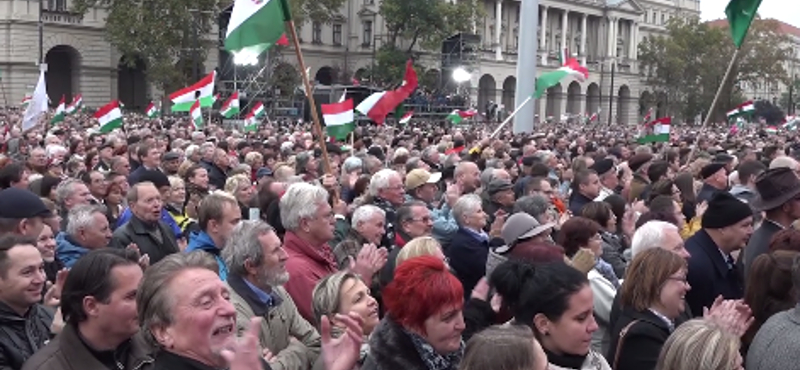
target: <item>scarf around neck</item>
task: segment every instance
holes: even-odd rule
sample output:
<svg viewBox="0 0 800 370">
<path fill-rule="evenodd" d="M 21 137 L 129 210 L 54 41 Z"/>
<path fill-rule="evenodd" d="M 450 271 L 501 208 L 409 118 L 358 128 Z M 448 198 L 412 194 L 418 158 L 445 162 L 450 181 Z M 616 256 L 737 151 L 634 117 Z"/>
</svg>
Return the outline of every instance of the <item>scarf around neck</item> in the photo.
<svg viewBox="0 0 800 370">
<path fill-rule="evenodd" d="M 424 339 L 420 336 L 407 330 L 403 330 L 411 339 L 414 346 L 428 370 L 454 370 L 458 369 L 459 364 L 463 356 L 465 344 L 461 341 L 459 349 L 456 351 L 447 355 L 441 355 Z"/>
</svg>

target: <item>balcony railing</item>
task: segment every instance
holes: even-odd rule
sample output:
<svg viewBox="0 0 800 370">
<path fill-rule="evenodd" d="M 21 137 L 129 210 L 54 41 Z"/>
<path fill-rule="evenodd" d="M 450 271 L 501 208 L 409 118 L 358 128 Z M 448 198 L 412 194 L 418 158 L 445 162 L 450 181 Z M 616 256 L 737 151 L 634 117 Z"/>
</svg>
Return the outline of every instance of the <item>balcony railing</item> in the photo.
<svg viewBox="0 0 800 370">
<path fill-rule="evenodd" d="M 66 11 L 56 11 L 44 9 L 42 12 L 41 17 L 43 22 L 57 23 L 66 24 L 83 24 L 83 15 L 73 13 Z"/>
</svg>

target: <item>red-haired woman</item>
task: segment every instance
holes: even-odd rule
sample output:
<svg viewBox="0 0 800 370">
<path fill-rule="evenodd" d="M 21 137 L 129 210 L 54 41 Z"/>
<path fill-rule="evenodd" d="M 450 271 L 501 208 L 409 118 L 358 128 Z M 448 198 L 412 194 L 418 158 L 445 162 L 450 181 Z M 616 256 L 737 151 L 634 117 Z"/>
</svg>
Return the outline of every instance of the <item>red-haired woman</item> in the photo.
<svg viewBox="0 0 800 370">
<path fill-rule="evenodd" d="M 465 327 L 462 311 L 464 294 L 462 286 L 458 279 L 448 271 L 443 261 L 439 258 L 431 256 L 424 256 L 406 260 L 397 267 L 394 278 L 382 291 L 384 305 L 388 313 L 373 331 L 369 341 L 370 352 L 360 370 L 456 370 L 463 354 L 464 346 L 461 335 Z"/>
</svg>

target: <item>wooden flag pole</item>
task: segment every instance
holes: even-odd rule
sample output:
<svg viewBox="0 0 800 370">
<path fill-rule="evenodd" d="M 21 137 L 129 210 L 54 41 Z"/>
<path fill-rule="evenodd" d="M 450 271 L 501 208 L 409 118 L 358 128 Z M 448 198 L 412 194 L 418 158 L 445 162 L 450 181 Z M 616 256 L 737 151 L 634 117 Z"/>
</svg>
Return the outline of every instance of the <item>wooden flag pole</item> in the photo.
<svg viewBox="0 0 800 370">
<path fill-rule="evenodd" d="M 740 49 L 737 47 L 729 63 L 727 69 L 712 101 L 711 105 L 701 126 L 698 131 L 701 135 L 709 123 L 717 107 L 721 93 L 727 84 L 731 76 L 734 65 L 737 63 L 739 57 Z M 697 144 L 694 144 L 687 158 L 687 165 L 691 162 L 696 152 Z"/>
<path fill-rule="evenodd" d="M 308 74 L 306 72 L 306 67 L 293 20 L 290 19 L 285 22 L 286 28 L 290 33 L 301 73 L 307 99 L 310 106 L 310 113 L 313 121 L 314 131 L 318 138 L 318 142 L 322 153 L 323 162 L 326 173 L 335 176 L 332 172 L 332 168 L 330 162 L 326 144 L 318 113 L 317 108 Z"/>
</svg>

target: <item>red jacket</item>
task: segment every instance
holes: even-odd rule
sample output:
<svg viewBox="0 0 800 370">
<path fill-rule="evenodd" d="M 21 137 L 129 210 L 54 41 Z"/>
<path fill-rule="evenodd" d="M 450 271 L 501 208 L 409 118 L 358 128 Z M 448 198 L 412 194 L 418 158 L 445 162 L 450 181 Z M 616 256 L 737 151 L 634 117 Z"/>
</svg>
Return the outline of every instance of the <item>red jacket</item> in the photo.
<svg viewBox="0 0 800 370">
<path fill-rule="evenodd" d="M 315 286 L 322 278 L 338 270 L 333 254 L 327 243 L 319 247 L 312 246 L 306 241 L 300 238 L 291 231 L 286 231 L 283 246 L 288 256 L 286 264 L 286 269 L 290 276 L 289 280 L 284 286 L 294 302 L 300 314 L 309 322 L 314 322 L 312 311 L 312 293 Z"/>
</svg>

